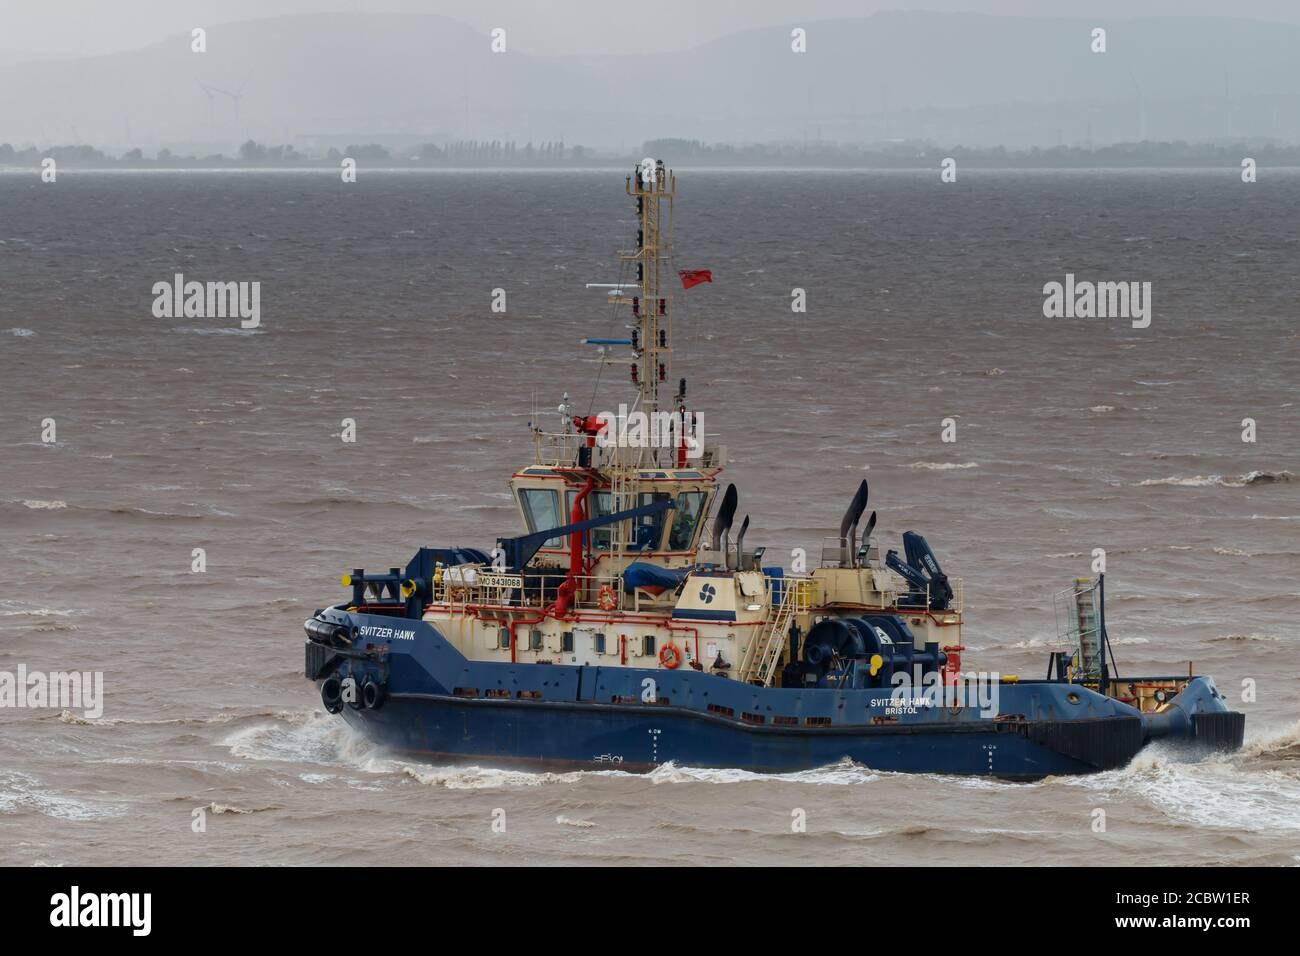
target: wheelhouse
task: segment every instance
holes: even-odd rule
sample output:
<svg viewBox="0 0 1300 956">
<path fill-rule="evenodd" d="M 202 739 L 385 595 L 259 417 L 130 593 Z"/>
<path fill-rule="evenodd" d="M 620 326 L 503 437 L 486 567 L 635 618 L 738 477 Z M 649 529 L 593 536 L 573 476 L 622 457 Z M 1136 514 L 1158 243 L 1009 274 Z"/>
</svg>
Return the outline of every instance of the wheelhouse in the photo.
<svg viewBox="0 0 1300 956">
<path fill-rule="evenodd" d="M 582 503 L 584 517 L 593 518 L 613 514 L 616 496 L 632 502 L 627 507 L 647 505 L 671 500 L 674 506 L 665 513 L 646 515 L 586 532 L 585 548 L 597 562 L 617 565 L 648 560 L 670 566 L 692 563 L 701 545 L 701 533 L 716 491 L 715 468 L 641 469 L 617 495 L 609 475 L 598 475 Z M 525 469 L 512 477 L 511 488 L 523 524 L 530 534 L 568 524 L 573 518 L 581 494 L 594 473 L 586 469 L 538 466 Z M 559 564 L 568 562 L 571 542 L 565 536 L 547 540 L 537 554 L 538 563 Z"/>
</svg>

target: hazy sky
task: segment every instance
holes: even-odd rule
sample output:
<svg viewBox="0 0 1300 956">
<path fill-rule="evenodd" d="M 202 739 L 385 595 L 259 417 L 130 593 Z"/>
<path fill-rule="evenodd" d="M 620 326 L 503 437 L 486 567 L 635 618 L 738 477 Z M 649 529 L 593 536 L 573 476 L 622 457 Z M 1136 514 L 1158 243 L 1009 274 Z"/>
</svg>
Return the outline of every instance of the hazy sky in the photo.
<svg viewBox="0 0 1300 956">
<path fill-rule="evenodd" d="M 654 0 L 650 4 L 612 0 L 0 0 L 0 50 L 12 61 L 12 54 L 97 54 L 145 46 L 197 26 L 284 14 L 360 10 L 434 13 L 456 18 L 483 30 L 502 25 L 511 31 L 511 42 L 522 51 L 540 54 L 676 50 L 745 28 L 845 16 L 862 16 L 881 10 L 939 10 L 1039 16 L 1101 17 L 1178 16 L 1224 16 L 1300 22 L 1300 0 Z M 642 11 L 661 13 L 652 24 Z"/>
</svg>

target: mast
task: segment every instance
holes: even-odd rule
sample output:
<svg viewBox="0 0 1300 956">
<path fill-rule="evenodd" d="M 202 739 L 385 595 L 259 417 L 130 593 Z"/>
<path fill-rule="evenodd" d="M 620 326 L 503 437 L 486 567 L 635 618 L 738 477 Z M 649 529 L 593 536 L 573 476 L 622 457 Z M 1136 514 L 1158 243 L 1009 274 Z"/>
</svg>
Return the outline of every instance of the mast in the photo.
<svg viewBox="0 0 1300 956">
<path fill-rule="evenodd" d="M 665 168 L 663 161 L 646 158 L 627 179 L 627 194 L 635 198 L 638 226 L 636 250 L 621 254 L 620 259 L 634 264 L 639 294 L 633 298 L 633 314 L 638 323 L 631 342 L 635 360 L 631 367 L 632 382 L 638 387 L 640 410 L 650 417 L 660 410 L 662 389 L 666 389 L 671 369 L 671 327 L 672 307 L 671 280 L 672 207 L 675 194 L 675 175 Z M 672 450 L 655 447 L 653 455 L 656 464 L 661 464 L 665 450 L 671 460 Z"/>
</svg>

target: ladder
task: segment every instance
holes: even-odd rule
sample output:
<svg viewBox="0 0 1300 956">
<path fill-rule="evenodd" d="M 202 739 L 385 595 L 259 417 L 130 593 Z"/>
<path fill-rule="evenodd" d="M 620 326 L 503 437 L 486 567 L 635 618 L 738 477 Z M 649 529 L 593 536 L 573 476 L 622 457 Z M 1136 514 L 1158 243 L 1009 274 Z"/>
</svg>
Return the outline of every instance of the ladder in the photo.
<svg viewBox="0 0 1300 956">
<path fill-rule="evenodd" d="M 796 610 L 799 590 L 797 579 L 782 579 L 782 600 L 759 635 L 748 647 L 740 668 L 740 679 L 745 682 L 754 682 L 766 687 L 771 685 L 784 643 L 785 635 Z"/>
<path fill-rule="evenodd" d="M 1058 641 L 1068 646 L 1073 644 L 1074 676 L 1088 682 L 1100 680 L 1104 663 L 1104 640 L 1098 579 L 1076 578 L 1072 586 L 1054 595 L 1057 617 Z"/>
</svg>

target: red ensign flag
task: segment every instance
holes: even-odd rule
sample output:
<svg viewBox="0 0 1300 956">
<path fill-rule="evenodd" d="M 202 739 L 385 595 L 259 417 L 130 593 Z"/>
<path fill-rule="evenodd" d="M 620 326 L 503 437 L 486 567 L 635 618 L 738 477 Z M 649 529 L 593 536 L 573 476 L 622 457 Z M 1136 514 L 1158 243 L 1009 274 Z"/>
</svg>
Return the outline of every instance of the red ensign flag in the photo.
<svg viewBox="0 0 1300 956">
<path fill-rule="evenodd" d="M 700 283 L 712 283 L 712 275 L 711 270 L 682 270 L 678 273 L 683 285 L 686 290 Z"/>
</svg>

